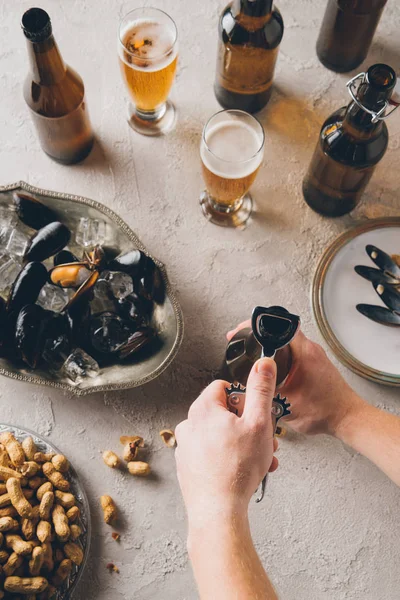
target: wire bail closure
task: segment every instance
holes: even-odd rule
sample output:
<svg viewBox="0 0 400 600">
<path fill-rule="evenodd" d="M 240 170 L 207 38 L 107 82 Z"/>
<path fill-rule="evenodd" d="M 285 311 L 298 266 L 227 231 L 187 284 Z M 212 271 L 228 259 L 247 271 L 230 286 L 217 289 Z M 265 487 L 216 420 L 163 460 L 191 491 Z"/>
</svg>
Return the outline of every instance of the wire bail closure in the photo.
<svg viewBox="0 0 400 600">
<path fill-rule="evenodd" d="M 359 84 L 356 90 L 356 93 L 363 82 L 364 83 L 367 79 L 367 72 L 362 72 L 357 75 L 351 79 L 346 83 L 347 88 L 352 99 L 359 107 L 367 113 L 372 116 L 371 122 L 374 123 L 385 120 L 398 108 L 399 104 L 394 105 L 392 109 L 386 114 L 384 114 L 389 105 L 391 105 L 390 101 L 385 101 L 384 106 L 377 112 L 370 109 L 363 105 L 357 97 L 354 88 L 359 80 Z"/>
</svg>

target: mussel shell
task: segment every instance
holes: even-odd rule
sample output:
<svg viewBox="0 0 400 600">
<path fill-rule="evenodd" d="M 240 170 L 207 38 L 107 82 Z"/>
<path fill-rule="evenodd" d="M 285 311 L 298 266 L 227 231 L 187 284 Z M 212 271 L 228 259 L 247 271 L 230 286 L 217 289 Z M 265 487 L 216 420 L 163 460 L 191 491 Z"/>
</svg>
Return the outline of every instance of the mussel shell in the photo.
<svg viewBox="0 0 400 600">
<path fill-rule="evenodd" d="M 8 317 L 6 308 L 6 304 L 3 298 L 1 296 L 0 299 L 0 348 L 1 348 L 5 340 L 7 331 L 7 319 Z"/>
<path fill-rule="evenodd" d="M 134 332 L 129 338 L 126 343 L 119 348 L 118 355 L 121 360 L 129 358 L 136 354 L 149 344 L 155 337 L 155 333 L 152 329 L 147 327 L 143 327 Z"/>
<path fill-rule="evenodd" d="M 23 360 L 30 368 L 35 369 L 40 361 L 45 341 L 45 337 L 44 333 L 52 313 L 35 304 L 30 304 L 23 307 L 20 311 L 17 318 L 15 332 L 15 344 L 21 355 Z"/>
<path fill-rule="evenodd" d="M 366 245 L 366 251 L 369 256 L 374 263 L 382 270 L 393 275 L 396 279 L 400 278 L 400 268 L 390 255 L 373 245 Z"/>
<path fill-rule="evenodd" d="M 38 231 L 32 238 L 25 254 L 24 259 L 28 261 L 42 261 L 62 250 L 69 242 L 71 234 L 68 228 L 63 224 L 59 222 L 52 222 L 47 225 Z"/>
<path fill-rule="evenodd" d="M 36 230 L 40 229 L 53 222 L 58 220 L 56 214 L 49 208 L 40 202 L 39 200 L 25 192 L 20 192 L 14 191 L 12 195 L 17 214 L 20 220 L 26 225 Z"/>
<path fill-rule="evenodd" d="M 89 329 L 91 314 L 91 308 L 87 296 L 83 296 L 74 303 L 65 313 L 70 325 L 72 338 L 76 346 L 80 346 L 87 340 Z"/>
<path fill-rule="evenodd" d="M 159 304 L 163 304 L 165 300 L 165 284 L 159 267 L 150 259 L 147 265 L 143 276 L 134 280 L 135 285 L 135 289 L 139 295 L 140 295 Z"/>
<path fill-rule="evenodd" d="M 48 274 L 44 265 L 39 262 L 30 262 L 24 266 L 17 277 L 10 291 L 7 303 L 7 309 L 9 313 L 18 313 L 23 306 L 35 303 L 41 289 L 48 280 Z"/>
<path fill-rule="evenodd" d="M 79 260 L 73 253 L 68 250 L 62 250 L 59 252 L 54 256 L 53 263 L 55 267 L 61 265 L 67 264 L 68 263 L 79 262 Z"/>
<path fill-rule="evenodd" d="M 355 307 L 360 313 L 368 318 L 373 321 L 382 325 L 390 326 L 395 327 L 400 327 L 400 315 L 399 315 L 384 307 L 366 304 L 359 304 Z"/>
<path fill-rule="evenodd" d="M 400 280 L 395 278 L 388 273 L 381 270 L 366 266 L 362 265 L 354 266 L 355 272 L 365 279 L 373 283 L 380 284 L 386 284 L 393 285 L 400 284 Z"/>
<path fill-rule="evenodd" d="M 391 310 L 396 312 L 400 314 L 400 292 L 399 292 L 392 288 L 390 288 L 381 284 L 375 284 L 374 288 L 377 293 L 386 306 Z"/>
<path fill-rule="evenodd" d="M 121 271 L 127 273 L 132 276 L 132 278 L 143 276 L 149 261 L 154 262 L 145 254 L 139 250 L 132 250 L 117 257 L 108 263 L 107 270 L 114 271 Z"/>
<path fill-rule="evenodd" d="M 119 314 L 124 318 L 133 320 L 139 325 L 143 325 L 150 317 L 153 310 L 153 302 L 150 300 L 133 292 L 133 293 L 123 299 L 119 300 L 118 303 Z"/>
<path fill-rule="evenodd" d="M 77 262 L 73 262 L 71 263 L 59 265 L 50 270 L 49 274 L 51 282 L 55 285 L 64 288 L 79 288 L 82 284 L 86 282 L 91 275 L 91 271 L 87 268 L 85 263 Z"/>
</svg>

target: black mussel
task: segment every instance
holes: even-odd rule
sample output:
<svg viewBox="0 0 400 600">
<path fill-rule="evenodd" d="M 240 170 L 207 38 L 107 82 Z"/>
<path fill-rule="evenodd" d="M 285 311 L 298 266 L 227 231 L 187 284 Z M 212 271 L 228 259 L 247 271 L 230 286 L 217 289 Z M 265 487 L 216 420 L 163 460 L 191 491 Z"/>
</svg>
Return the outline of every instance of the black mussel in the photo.
<svg viewBox="0 0 400 600">
<path fill-rule="evenodd" d="M 375 284 L 383 284 L 396 285 L 400 284 L 400 280 L 395 278 L 390 274 L 379 269 L 362 265 L 354 266 L 355 272 L 365 279 Z"/>
<path fill-rule="evenodd" d="M 80 262 L 78 258 L 71 252 L 68 250 L 61 250 L 61 251 L 57 253 L 54 257 L 53 261 L 54 267 L 61 265 L 67 264 L 69 263 Z"/>
<path fill-rule="evenodd" d="M 12 195 L 17 214 L 20 220 L 26 225 L 36 230 L 40 229 L 53 222 L 58 220 L 55 213 L 36 198 L 27 193 L 14 191 Z"/>
<path fill-rule="evenodd" d="M 150 300 L 133 292 L 132 294 L 118 301 L 119 314 L 124 318 L 133 320 L 139 325 L 145 324 L 151 316 L 153 308 L 153 302 Z"/>
<path fill-rule="evenodd" d="M 10 291 L 7 303 L 7 309 L 9 313 L 18 313 L 23 306 L 35 303 L 41 289 L 48 280 L 48 275 L 47 270 L 43 264 L 39 262 L 30 262 L 24 266 L 17 277 Z"/>
<path fill-rule="evenodd" d="M 6 338 L 7 328 L 7 319 L 8 317 L 6 308 L 6 304 L 3 298 L 1 296 L 0 298 L 0 348 L 2 347 L 4 342 Z"/>
<path fill-rule="evenodd" d="M 140 295 L 159 304 L 163 304 L 165 297 L 165 285 L 161 271 L 157 265 L 150 259 L 145 272 L 143 276 L 135 279 L 135 289 Z"/>
<path fill-rule="evenodd" d="M 20 311 L 17 318 L 15 330 L 15 344 L 17 349 L 20 353 L 24 361 L 30 368 L 35 369 L 41 360 L 45 341 L 44 333 L 52 313 L 35 304 L 30 304 L 23 307 Z"/>
<path fill-rule="evenodd" d="M 382 325 L 390 326 L 395 327 L 400 327 L 400 315 L 399 315 L 384 307 L 366 304 L 359 304 L 355 307 L 360 313 L 368 318 L 373 321 Z"/>
<path fill-rule="evenodd" d="M 32 238 L 24 257 L 25 261 L 43 261 L 63 249 L 69 242 L 71 234 L 68 228 L 63 224 L 59 222 L 52 222 L 47 225 L 38 231 Z"/>
<path fill-rule="evenodd" d="M 75 345 L 82 346 L 82 343 L 87 340 L 91 314 L 91 308 L 87 296 L 83 296 L 74 303 L 65 313 L 69 321 L 73 340 Z"/>
<path fill-rule="evenodd" d="M 139 250 L 133 250 L 119 256 L 108 263 L 107 269 L 111 271 L 121 271 L 129 274 L 133 278 L 142 276 L 146 269 L 148 261 L 154 262 L 145 254 Z"/>
<path fill-rule="evenodd" d="M 150 343 L 155 337 L 154 330 L 144 327 L 139 329 L 129 336 L 128 340 L 119 348 L 118 355 L 121 360 L 129 358 L 133 355 L 137 353 Z"/>
<path fill-rule="evenodd" d="M 382 284 L 374 285 L 375 290 L 382 300 L 391 311 L 397 312 L 400 316 L 400 292 L 399 292 L 393 288 L 389 288 L 389 287 Z"/>
<path fill-rule="evenodd" d="M 129 323 L 122 319 L 117 315 L 111 312 L 107 312 L 102 314 L 92 317 L 90 324 L 90 340 L 93 347 L 96 351 L 102 354 L 108 355 L 116 353 L 122 345 L 126 343 L 132 333 L 132 328 Z"/>
<path fill-rule="evenodd" d="M 390 274 L 397 279 L 400 278 L 400 267 L 393 259 L 390 255 L 373 245 L 366 245 L 366 251 L 369 256 L 374 263 L 382 270 Z"/>
<path fill-rule="evenodd" d="M 80 262 L 72 262 L 65 264 L 60 264 L 49 271 L 50 280 L 55 285 L 64 288 L 78 288 L 88 280 L 91 275 L 91 271 L 87 267 L 86 263 Z"/>
</svg>

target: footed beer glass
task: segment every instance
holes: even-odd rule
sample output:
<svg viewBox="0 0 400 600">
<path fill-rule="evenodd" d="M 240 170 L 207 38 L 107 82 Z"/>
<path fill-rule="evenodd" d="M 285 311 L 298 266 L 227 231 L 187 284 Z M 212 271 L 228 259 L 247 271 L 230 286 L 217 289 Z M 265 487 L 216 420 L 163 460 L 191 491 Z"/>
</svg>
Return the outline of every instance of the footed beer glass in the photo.
<svg viewBox="0 0 400 600">
<path fill-rule="evenodd" d="M 264 129 L 258 120 L 250 114 L 240 110 L 225 110 L 217 113 L 209 119 L 203 130 L 200 152 L 202 164 L 203 177 L 207 188 L 200 196 L 200 203 L 204 214 L 209 221 L 221 226 L 236 227 L 241 226 L 246 222 L 252 211 L 252 198 L 248 192 L 256 177 L 263 158 L 264 144 Z"/>
<path fill-rule="evenodd" d="M 173 20 L 163 11 L 152 8 L 138 8 L 128 13 L 121 22 L 119 32 L 118 49 L 121 72 L 132 102 L 129 106 L 129 124 L 135 130 L 144 135 L 159 135 L 165 133 L 174 127 L 176 119 L 175 106 L 167 99 L 176 74 L 178 45 L 177 40 L 177 29 Z"/>
</svg>

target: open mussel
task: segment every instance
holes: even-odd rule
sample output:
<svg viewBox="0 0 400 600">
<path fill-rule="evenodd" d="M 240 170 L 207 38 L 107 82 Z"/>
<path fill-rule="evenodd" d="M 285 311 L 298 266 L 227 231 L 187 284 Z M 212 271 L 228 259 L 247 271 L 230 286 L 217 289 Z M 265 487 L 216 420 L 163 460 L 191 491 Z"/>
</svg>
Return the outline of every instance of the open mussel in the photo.
<svg viewBox="0 0 400 600">
<path fill-rule="evenodd" d="M 30 304 L 23 307 L 20 311 L 17 318 L 15 330 L 15 345 L 25 363 L 32 369 L 36 368 L 41 358 L 45 342 L 45 331 L 48 323 L 51 317 L 51 312 L 46 310 L 35 304 Z"/>
<path fill-rule="evenodd" d="M 39 230 L 32 238 L 23 258 L 27 261 L 43 261 L 63 249 L 69 242 L 71 234 L 68 228 L 63 224 L 59 222 L 52 222 Z"/>
<path fill-rule="evenodd" d="M 390 310 L 399 314 L 400 316 L 400 292 L 394 289 L 389 287 L 382 284 L 377 284 L 379 285 L 374 285 L 374 289 L 380 297 L 384 303 Z"/>
<path fill-rule="evenodd" d="M 14 205 L 16 209 L 16 212 L 20 220 L 27 226 L 37 230 L 42 228 L 51 223 L 58 220 L 56 214 L 50 209 L 33 196 L 24 192 L 14 191 L 12 195 Z"/>
<path fill-rule="evenodd" d="M 65 264 L 61 264 L 51 269 L 49 273 L 51 282 L 56 285 L 63 288 L 78 288 L 87 281 L 91 274 L 91 271 L 87 268 L 86 263 L 80 262 L 73 262 Z"/>
<path fill-rule="evenodd" d="M 7 309 L 8 313 L 15 313 L 19 312 L 21 308 L 27 304 L 32 304 L 36 302 L 40 291 L 48 279 L 48 274 L 44 265 L 39 262 L 30 262 L 24 266 L 17 277 L 10 291 L 7 303 Z"/>
<path fill-rule="evenodd" d="M 53 261 L 54 267 L 70 263 L 80 262 L 78 258 L 71 252 L 68 250 L 62 250 L 56 254 L 53 259 Z"/>
<path fill-rule="evenodd" d="M 383 271 L 391 275 L 395 278 L 400 282 L 400 267 L 394 259 L 390 255 L 373 245 L 366 245 L 366 251 L 369 256 L 374 263 Z"/>
<path fill-rule="evenodd" d="M 400 315 L 391 311 L 387 308 L 368 304 L 359 304 L 355 307 L 360 313 L 376 323 L 387 326 L 400 327 Z"/>
<path fill-rule="evenodd" d="M 151 259 L 147 264 L 146 269 L 143 276 L 134 279 L 136 291 L 142 296 L 159 304 L 163 304 L 165 297 L 165 286 L 161 271 L 157 265 Z"/>
</svg>

